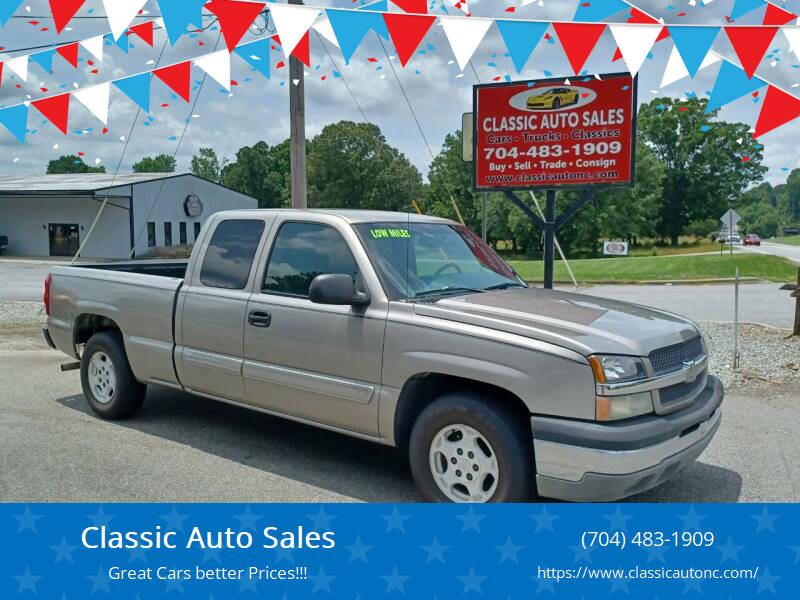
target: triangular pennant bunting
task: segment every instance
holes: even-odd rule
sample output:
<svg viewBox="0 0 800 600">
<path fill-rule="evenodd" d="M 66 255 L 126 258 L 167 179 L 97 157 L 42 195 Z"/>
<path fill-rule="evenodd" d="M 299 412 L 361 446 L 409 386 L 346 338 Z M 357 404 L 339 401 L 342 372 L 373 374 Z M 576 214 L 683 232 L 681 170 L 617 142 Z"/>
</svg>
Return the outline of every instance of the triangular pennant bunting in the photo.
<svg viewBox="0 0 800 600">
<path fill-rule="evenodd" d="M 687 70 L 690 77 L 694 78 L 702 63 L 715 40 L 719 31 L 719 27 L 696 27 L 671 27 L 670 33 L 676 48 Z"/>
<path fill-rule="evenodd" d="M 402 10 L 407 13 L 426 14 L 427 12 L 427 0 L 392 0 L 392 3 Z"/>
<path fill-rule="evenodd" d="M 28 106 L 24 104 L 2 109 L 0 109 L 0 123 L 7 128 L 9 132 L 13 134 L 20 142 L 25 143 L 27 128 Z"/>
<path fill-rule="evenodd" d="M 131 100 L 147 113 L 150 113 L 150 97 L 151 73 L 143 73 L 136 75 L 113 82 L 115 86 L 127 96 Z"/>
<path fill-rule="evenodd" d="M 60 34 L 79 9 L 85 4 L 86 0 L 49 0 L 49 3 L 56 31 Z"/>
<path fill-rule="evenodd" d="M 631 9 L 627 21 L 628 23 L 649 24 L 655 24 L 660 22 L 658 20 L 645 13 L 639 9 L 634 7 L 630 7 Z"/>
<path fill-rule="evenodd" d="M 762 0 L 735 0 L 733 7 L 729 16 L 731 20 L 735 20 L 744 15 L 764 5 L 766 1 Z"/>
<path fill-rule="evenodd" d="M 327 9 L 326 14 L 346 63 L 349 64 L 350 59 L 368 32 L 372 30 L 378 33 L 384 33 L 387 38 L 389 37 L 385 22 L 380 13 L 351 11 L 345 10 Z"/>
<path fill-rule="evenodd" d="M 661 24 L 611 24 L 609 27 L 631 75 L 636 75 L 650 51 L 655 40 L 660 33 Z"/>
<path fill-rule="evenodd" d="M 671 84 L 690 75 L 676 47 L 673 46 L 659 87 L 663 87 Z M 711 65 L 715 64 L 721 60 L 719 56 L 713 52 L 709 52 L 703 60 L 698 69 L 699 70 Z"/>
<path fill-rule="evenodd" d="M 315 22 L 312 27 L 318 33 L 329 42 L 338 48 L 340 47 L 334 31 L 329 19 L 326 17 Z"/>
<path fill-rule="evenodd" d="M 241 0 L 213 0 L 206 4 L 205 8 L 217 16 L 229 51 L 232 52 L 266 4 L 261 2 L 252 2 Z"/>
<path fill-rule="evenodd" d="M 760 63 L 777 32 L 778 27 L 724 27 L 729 39 L 748 77 L 752 77 Z"/>
<path fill-rule="evenodd" d="M 782 27 L 781 29 L 792 51 L 798 60 L 800 60 L 800 27 Z"/>
<path fill-rule="evenodd" d="M 21 5 L 24 0 L 2 0 L 0 3 L 0 24 L 6 25 L 8 21 L 14 14 Z"/>
<path fill-rule="evenodd" d="M 15 58 L 6 60 L 5 65 L 15 74 L 20 77 L 23 81 L 27 81 L 28 71 L 28 55 L 23 55 Z"/>
<path fill-rule="evenodd" d="M 594 22 L 606 19 L 622 11 L 631 8 L 628 4 L 622 0 L 592 0 L 588 2 L 581 0 L 575 13 L 572 20 L 576 22 Z"/>
<path fill-rule="evenodd" d="M 723 61 L 714 84 L 705 112 L 710 112 L 759 89 L 767 83 L 756 77 L 749 78 L 743 69 L 727 61 Z"/>
<path fill-rule="evenodd" d="M 270 11 L 285 54 L 288 57 L 305 35 L 319 14 L 319 9 L 315 8 L 295 5 L 271 4 Z"/>
<path fill-rule="evenodd" d="M 762 23 L 764 25 L 784 25 L 798 18 L 796 15 L 781 8 L 773 4 L 767 4 L 767 6 Z"/>
<path fill-rule="evenodd" d="M 38 100 L 32 102 L 32 105 L 66 136 L 67 133 L 70 95 L 71 94 L 67 93 Z"/>
<path fill-rule="evenodd" d="M 76 99 L 80 102 L 97 118 L 107 127 L 108 121 L 108 115 L 110 91 L 110 82 L 106 82 L 91 87 L 77 90 L 72 93 Z"/>
<path fill-rule="evenodd" d="M 307 31 L 295 47 L 291 54 L 297 58 L 308 67 L 310 67 L 310 46 L 309 31 Z"/>
<path fill-rule="evenodd" d="M 554 22 L 553 26 L 575 75 L 580 73 L 585 63 L 605 29 L 606 24 L 572 23 L 562 22 L 558 23 Z"/>
<path fill-rule="evenodd" d="M 106 40 L 110 43 L 114 44 L 124 52 L 128 55 L 129 49 L 129 38 L 127 35 L 123 35 L 119 38 L 115 40 L 111 34 L 107 34 L 104 38 Z"/>
<path fill-rule="evenodd" d="M 114 40 L 118 40 L 124 34 L 128 27 L 145 4 L 147 0 L 102 0 L 105 11 Z"/>
<path fill-rule="evenodd" d="M 509 20 L 497 20 L 496 22 L 508 52 L 518 73 L 522 71 L 527 61 L 547 29 L 548 24 L 544 23 Z"/>
<path fill-rule="evenodd" d="M 91 54 L 93 57 L 102 63 L 103 57 L 104 35 L 99 35 L 80 42 L 78 43 Z"/>
<path fill-rule="evenodd" d="M 153 21 L 149 21 L 130 27 L 130 32 L 136 35 L 151 47 L 153 47 L 154 34 Z"/>
<path fill-rule="evenodd" d="M 77 68 L 78 64 L 78 59 L 79 45 L 76 41 L 76 43 L 70 44 L 63 46 L 58 47 L 56 50 L 59 55 L 66 60 L 69 64 L 75 68 Z"/>
<path fill-rule="evenodd" d="M 226 89 L 230 91 L 231 84 L 230 65 L 230 53 L 224 49 L 201 57 L 194 60 L 195 64 Z"/>
<path fill-rule="evenodd" d="M 37 64 L 49 75 L 52 71 L 52 65 L 53 57 L 56 52 L 55 48 L 29 55 L 31 60 Z"/>
<path fill-rule="evenodd" d="M 246 44 L 237 47 L 234 52 L 260 73 L 268 79 L 270 78 L 270 44 L 268 39 L 262 39 Z"/>
<path fill-rule="evenodd" d="M 153 71 L 153 74 L 160 79 L 186 102 L 190 102 L 191 88 L 191 66 L 189 61 L 184 62 L 159 69 Z"/>
<path fill-rule="evenodd" d="M 402 67 L 406 65 L 437 17 L 431 16 L 402 14 L 382 13 Z"/>
<path fill-rule="evenodd" d="M 770 85 L 767 89 L 756 125 L 753 137 L 756 138 L 800 116 L 800 99 Z"/>
<path fill-rule="evenodd" d="M 159 0 L 158 4 L 170 44 L 174 45 L 182 35 L 186 33 L 189 25 L 194 25 L 197 29 L 202 28 L 202 11 L 204 4 L 209 0 Z"/>
<path fill-rule="evenodd" d="M 463 71 L 491 25 L 493 21 L 489 19 L 474 18 L 468 19 L 461 17 L 440 17 L 440 21 L 457 61 L 459 68 Z"/>
</svg>

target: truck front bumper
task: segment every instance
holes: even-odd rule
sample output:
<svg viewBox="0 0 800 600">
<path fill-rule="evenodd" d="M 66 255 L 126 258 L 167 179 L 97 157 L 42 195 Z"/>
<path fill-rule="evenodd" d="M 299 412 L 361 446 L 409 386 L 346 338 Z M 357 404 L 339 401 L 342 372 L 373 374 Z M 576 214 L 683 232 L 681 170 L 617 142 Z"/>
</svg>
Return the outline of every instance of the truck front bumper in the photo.
<svg viewBox="0 0 800 600">
<path fill-rule="evenodd" d="M 721 383 L 716 377 L 708 377 L 707 386 L 691 406 L 671 414 L 661 416 L 649 415 L 612 423 L 597 423 L 536 416 L 531 418 L 538 491 L 541 496 L 572 501 L 614 501 L 660 485 L 697 458 L 709 444 L 720 424 L 724 391 Z"/>
</svg>

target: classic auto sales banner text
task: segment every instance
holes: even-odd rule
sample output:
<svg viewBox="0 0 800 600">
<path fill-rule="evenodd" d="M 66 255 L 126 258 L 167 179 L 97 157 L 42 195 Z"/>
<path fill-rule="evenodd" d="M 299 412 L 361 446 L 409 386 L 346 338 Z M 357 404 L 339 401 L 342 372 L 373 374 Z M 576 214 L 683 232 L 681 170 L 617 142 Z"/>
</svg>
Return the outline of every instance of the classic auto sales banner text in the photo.
<svg viewBox="0 0 800 600">
<path fill-rule="evenodd" d="M 446 600 L 452 598 L 594 597 L 667 598 L 794 598 L 800 578 L 800 505 L 702 505 L 606 504 L 453 505 L 155 504 L 5 504 L 0 509 L 1 560 L 0 598 L 32 597 L 51 598 L 212 598 L 246 597 L 287 598 L 353 598 L 402 597 Z"/>
</svg>

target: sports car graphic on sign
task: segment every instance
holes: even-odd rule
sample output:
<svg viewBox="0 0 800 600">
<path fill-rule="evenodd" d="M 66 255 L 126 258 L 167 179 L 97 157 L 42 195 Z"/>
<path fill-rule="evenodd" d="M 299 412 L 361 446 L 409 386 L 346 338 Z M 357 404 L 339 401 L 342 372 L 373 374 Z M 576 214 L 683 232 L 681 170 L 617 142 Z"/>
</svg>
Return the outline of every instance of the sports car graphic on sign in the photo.
<svg viewBox="0 0 800 600">
<path fill-rule="evenodd" d="M 572 89 L 565 87 L 557 87 L 548 89 L 542 93 L 529 96 L 526 103 L 528 109 L 557 109 L 561 107 L 576 104 L 579 98 L 579 93 L 576 89 Z"/>
</svg>

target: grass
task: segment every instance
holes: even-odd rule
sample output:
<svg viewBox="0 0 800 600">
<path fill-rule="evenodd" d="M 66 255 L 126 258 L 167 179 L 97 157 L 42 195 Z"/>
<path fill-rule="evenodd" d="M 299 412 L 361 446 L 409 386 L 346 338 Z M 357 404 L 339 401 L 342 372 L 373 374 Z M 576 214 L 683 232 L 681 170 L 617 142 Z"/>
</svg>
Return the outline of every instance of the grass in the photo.
<svg viewBox="0 0 800 600">
<path fill-rule="evenodd" d="M 720 244 L 715 242 L 706 242 L 688 245 L 681 245 L 676 247 L 666 246 L 658 246 L 635 248 L 630 249 L 630 256 L 671 256 L 685 254 L 716 252 L 720 252 Z M 729 246 L 725 246 L 724 249 L 729 249 Z"/>
<path fill-rule="evenodd" d="M 800 235 L 797 236 L 783 237 L 776 238 L 769 241 L 773 241 L 777 243 L 793 245 L 800 246 Z"/>
<path fill-rule="evenodd" d="M 731 278 L 735 276 L 735 267 L 739 267 L 741 277 L 751 277 L 772 281 L 793 281 L 796 277 L 796 267 L 786 260 L 775 256 L 755 254 L 737 254 L 733 256 L 716 254 L 700 256 L 678 256 L 668 259 L 657 257 L 639 257 L 573 260 L 569 262 L 579 282 L 587 283 L 638 281 L 677 280 L 685 281 L 724 278 Z M 539 261 L 510 261 L 513 266 L 523 278 L 529 281 L 541 281 L 543 277 L 543 263 Z M 555 262 L 555 280 L 560 281 L 569 281 L 568 271 L 560 260 Z"/>
</svg>

